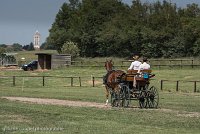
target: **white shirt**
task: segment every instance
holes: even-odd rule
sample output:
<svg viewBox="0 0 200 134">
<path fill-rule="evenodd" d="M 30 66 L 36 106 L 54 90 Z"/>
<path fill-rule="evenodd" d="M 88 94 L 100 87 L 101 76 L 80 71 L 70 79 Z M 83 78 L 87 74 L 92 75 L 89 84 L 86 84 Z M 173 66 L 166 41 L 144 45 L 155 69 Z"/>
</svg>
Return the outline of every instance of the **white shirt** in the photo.
<svg viewBox="0 0 200 134">
<path fill-rule="evenodd" d="M 133 61 L 128 69 L 129 70 L 139 70 L 139 65 L 140 67 L 141 63 L 140 61 L 134 61 L 134 63 Z"/>
<path fill-rule="evenodd" d="M 150 69 L 150 65 L 145 62 L 144 62 L 139 66 L 139 70 L 146 70 Z"/>
</svg>

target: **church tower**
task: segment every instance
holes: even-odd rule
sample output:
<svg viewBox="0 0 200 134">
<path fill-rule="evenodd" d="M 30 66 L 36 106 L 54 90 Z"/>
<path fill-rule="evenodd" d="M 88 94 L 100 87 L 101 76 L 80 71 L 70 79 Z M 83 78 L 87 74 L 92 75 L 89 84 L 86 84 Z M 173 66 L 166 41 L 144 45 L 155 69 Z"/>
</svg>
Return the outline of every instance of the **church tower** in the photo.
<svg viewBox="0 0 200 134">
<path fill-rule="evenodd" d="M 35 49 L 39 49 L 40 47 L 40 33 L 37 31 L 39 30 L 37 30 L 34 35 L 34 47 Z"/>
</svg>

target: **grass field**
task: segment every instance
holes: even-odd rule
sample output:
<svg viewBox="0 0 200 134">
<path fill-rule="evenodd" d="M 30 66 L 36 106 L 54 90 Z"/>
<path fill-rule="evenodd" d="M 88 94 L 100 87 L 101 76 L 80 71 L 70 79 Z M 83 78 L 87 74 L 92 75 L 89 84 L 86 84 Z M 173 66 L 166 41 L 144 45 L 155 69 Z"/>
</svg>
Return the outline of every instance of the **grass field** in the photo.
<svg viewBox="0 0 200 134">
<path fill-rule="evenodd" d="M 97 81 L 95 82 L 95 86 L 102 87 L 102 78 L 99 78 L 106 74 L 106 72 L 103 67 L 88 67 L 90 68 L 82 67 L 83 68 L 77 67 L 69 67 L 62 69 L 58 69 L 47 71 L 35 71 L 31 72 L 19 70 L 17 71 L 0 71 L 0 76 L 46 76 L 67 77 L 81 77 L 81 85 L 83 86 L 87 86 L 91 87 L 92 85 L 92 80 L 91 82 L 92 77 L 99 77 L 94 79 Z M 163 90 L 166 91 L 175 91 L 176 89 L 176 81 L 179 80 L 179 91 L 184 92 L 193 92 L 194 90 L 194 83 L 188 81 L 199 81 L 200 79 L 200 75 L 198 75 L 200 72 L 198 69 L 194 69 L 190 68 L 191 69 L 167 69 L 153 70 L 153 73 L 157 74 L 156 75 L 156 77 L 151 81 L 152 85 L 156 86 L 159 90 L 160 88 L 161 80 L 170 80 L 163 83 Z M 30 87 L 42 87 L 42 78 L 22 77 L 17 77 L 16 80 L 16 87 L 20 88 L 25 87 L 23 88 Z M 45 78 L 45 87 L 67 87 L 71 85 L 71 79 L 69 78 L 57 78 L 52 77 L 48 78 Z M 5 86 L 7 87 L 12 86 L 12 81 L 13 81 L 12 77 L 8 78 L 0 78 L 0 84 L 1 86 Z M 73 80 L 75 86 L 79 86 L 79 79 L 77 78 Z M 197 82 L 197 92 L 200 92 L 200 82 Z M 126 72 L 126 68 L 115 68 L 118 69 L 122 69 Z"/>
<path fill-rule="evenodd" d="M 0 99 L 0 133 L 10 134 L 8 133 L 17 134 L 28 134 L 26 133 L 34 134 L 53 133 L 57 134 L 76 133 L 84 134 L 105 133 L 114 133 L 118 134 L 125 133 L 138 133 L 149 134 L 153 133 L 164 134 L 162 133 L 171 134 L 177 134 L 181 133 L 190 134 L 198 134 L 200 131 L 200 93 L 193 93 L 193 83 L 181 82 L 179 92 L 174 91 L 176 87 L 175 82 L 168 82 L 164 83 L 164 90 L 160 92 L 160 80 L 165 79 L 174 81 L 179 80 L 187 81 L 196 80 L 200 80 L 199 71 L 198 69 L 176 69 L 174 70 L 165 69 L 161 70 L 152 70 L 156 75 L 155 80 L 150 81 L 152 85 L 156 86 L 159 91 L 160 97 L 159 109 L 138 109 L 138 101 L 132 101 L 131 105 L 135 107 L 126 109 L 122 108 L 104 108 L 74 107 L 51 105 L 45 105 L 29 103 L 24 103 L 17 101 L 13 102 L 6 99 Z M 83 77 L 83 87 L 76 86 L 72 87 L 66 84 L 70 82 L 66 79 L 57 78 L 55 79 L 51 78 L 47 79 L 44 88 L 41 83 L 41 78 L 16 78 L 16 86 L 12 86 L 12 78 L 0 78 L 0 97 L 5 96 L 16 96 L 42 98 L 50 98 L 57 99 L 105 103 L 105 98 L 104 89 L 101 79 L 97 79 L 98 83 L 95 87 L 91 87 L 91 76 L 100 77 L 105 74 L 104 68 L 95 68 L 93 67 L 89 68 L 67 67 L 69 68 L 58 69 L 47 71 L 41 71 L 25 72 L 21 70 L 11 71 L 0 71 L 0 76 L 14 76 L 12 75 L 21 76 L 79 76 Z M 200 83 L 197 83 L 197 88 L 200 92 Z"/>
<path fill-rule="evenodd" d="M 199 96 L 195 95 L 173 94 L 165 93 L 161 93 L 161 105 L 162 109 L 151 110 L 145 109 L 121 109 L 117 108 L 107 109 L 71 107 L 57 106 L 43 105 L 29 104 L 17 102 L 13 103 L 6 100 L 1 100 L 0 120 L 1 132 L 4 133 L 18 133 L 16 134 L 25 133 L 47 133 L 48 131 L 42 128 L 56 128 L 61 130 L 59 131 L 51 131 L 51 133 L 93 133 L 119 133 L 117 134 L 126 133 L 170 133 L 174 134 L 179 133 L 199 133 L 199 123 L 200 125 L 199 116 L 200 109 L 199 106 Z M 23 130 L 27 128 L 27 129 L 34 128 L 39 128 L 44 130 L 37 131 L 29 130 Z M 17 128 L 17 131 L 9 131 L 9 129 L 14 129 Z M 193 100 L 191 102 L 187 100 Z"/>
<path fill-rule="evenodd" d="M 182 65 L 191 65 L 191 64 L 195 65 L 199 65 L 200 63 L 199 57 L 184 57 L 186 58 L 168 59 L 161 59 L 163 58 L 157 59 L 149 59 L 151 65 L 179 65 L 175 67 L 163 66 L 161 68 L 173 69 L 176 68 L 180 68 L 183 66 L 179 66 Z M 75 61 L 74 65 L 82 65 L 89 66 L 87 65 L 96 66 L 102 66 L 102 63 L 105 62 L 106 59 L 111 59 L 114 61 L 114 65 L 119 66 L 129 66 L 130 64 L 130 62 L 123 62 L 122 64 L 122 61 L 127 61 L 128 58 L 127 57 L 123 58 L 111 57 L 102 57 L 100 58 L 79 58 L 73 59 L 71 60 Z M 57 51 L 55 50 L 37 50 L 35 51 L 19 51 L 15 56 L 16 60 L 18 61 L 18 65 L 25 64 L 23 63 L 28 63 L 33 60 L 37 60 L 37 55 L 34 54 L 39 53 L 44 53 L 53 54 L 57 54 Z M 21 61 L 21 58 L 25 58 L 25 60 Z M 187 66 L 185 66 L 183 67 L 186 68 Z M 189 69 L 191 66 L 188 66 Z"/>
</svg>

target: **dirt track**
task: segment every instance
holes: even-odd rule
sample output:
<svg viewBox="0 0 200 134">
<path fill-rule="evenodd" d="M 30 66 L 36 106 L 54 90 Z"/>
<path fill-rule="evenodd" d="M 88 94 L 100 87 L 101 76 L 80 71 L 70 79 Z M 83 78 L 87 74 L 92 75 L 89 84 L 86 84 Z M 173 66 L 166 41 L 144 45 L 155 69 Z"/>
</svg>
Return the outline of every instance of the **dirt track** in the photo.
<svg viewBox="0 0 200 134">
<path fill-rule="evenodd" d="M 19 101 L 27 103 L 45 104 L 48 105 L 57 105 L 68 106 L 83 107 L 89 107 L 104 108 L 110 108 L 110 106 L 104 106 L 106 105 L 102 103 L 90 102 L 74 101 L 65 100 L 53 99 L 36 98 L 22 97 L 1 97 L 1 98 L 13 101 Z"/>
<path fill-rule="evenodd" d="M 18 101 L 26 103 L 44 104 L 45 105 L 59 105 L 64 106 L 81 107 L 91 107 L 107 109 L 111 109 L 111 107 L 110 105 L 106 106 L 104 103 L 88 102 L 76 101 L 62 100 L 56 99 L 38 98 L 20 97 L 1 97 L 2 99 L 6 99 L 12 101 Z M 180 111 L 169 109 L 160 108 L 158 109 L 143 109 L 146 110 L 151 110 L 160 111 L 166 113 L 172 113 L 176 115 L 177 116 L 181 117 L 200 118 L 200 113 L 198 112 L 194 112 Z M 139 110 L 141 110 L 137 107 L 132 107 L 129 109 Z"/>
</svg>

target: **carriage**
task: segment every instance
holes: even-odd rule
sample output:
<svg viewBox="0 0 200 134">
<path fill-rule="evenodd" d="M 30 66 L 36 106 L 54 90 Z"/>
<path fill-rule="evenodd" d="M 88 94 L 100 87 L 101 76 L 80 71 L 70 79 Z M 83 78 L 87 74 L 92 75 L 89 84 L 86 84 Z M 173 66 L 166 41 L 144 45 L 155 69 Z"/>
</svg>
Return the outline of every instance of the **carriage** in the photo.
<svg viewBox="0 0 200 134">
<path fill-rule="evenodd" d="M 140 108 L 157 108 L 159 100 L 159 95 L 157 89 L 153 86 L 149 87 L 150 83 L 150 79 L 156 75 L 152 74 L 151 75 L 151 70 L 143 70 L 139 73 L 137 73 L 137 70 L 127 70 L 129 71 L 125 74 L 120 75 L 122 76 L 118 76 L 117 80 L 119 83 L 119 87 L 120 89 L 118 93 L 116 90 L 112 90 L 110 94 L 111 94 L 111 105 L 114 106 L 119 106 L 128 107 L 132 99 L 133 100 L 138 100 Z M 133 83 L 136 82 L 136 86 L 134 88 Z"/>
<path fill-rule="evenodd" d="M 115 83 L 115 88 L 110 88 L 111 86 L 107 88 L 109 92 L 111 97 L 110 96 L 111 106 L 114 107 L 130 107 L 130 104 L 132 100 L 138 100 L 140 108 L 156 108 L 158 107 L 159 99 L 159 95 L 157 90 L 156 87 L 152 86 L 150 86 L 150 80 L 156 75 L 152 74 L 152 70 L 141 70 L 138 74 L 138 70 L 129 70 L 126 72 L 120 71 L 121 73 L 116 74 L 114 79 L 112 79 L 111 84 L 114 83 Z M 116 70 L 112 70 L 109 74 L 116 72 L 118 71 Z"/>
</svg>

